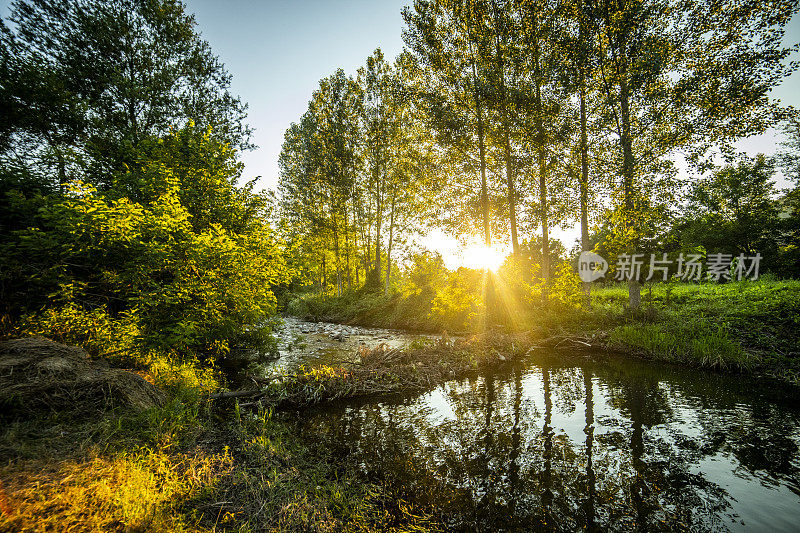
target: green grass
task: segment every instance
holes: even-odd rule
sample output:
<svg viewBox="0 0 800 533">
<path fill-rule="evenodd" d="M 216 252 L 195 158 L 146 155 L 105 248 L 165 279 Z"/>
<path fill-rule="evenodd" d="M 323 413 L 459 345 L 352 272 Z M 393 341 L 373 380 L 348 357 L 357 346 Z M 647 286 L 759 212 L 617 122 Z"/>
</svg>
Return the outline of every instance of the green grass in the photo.
<svg viewBox="0 0 800 533">
<path fill-rule="evenodd" d="M 240 412 L 236 403 L 212 404 L 197 398 L 193 391 L 173 389 L 167 405 L 141 412 L 113 411 L 100 418 L 87 418 L 65 413 L 21 420 L 2 420 L 0 442 L 0 531 L 286 531 L 425 531 L 437 529 L 422 512 L 406 513 L 407 503 L 386 497 L 379 487 L 355 479 L 356 473 L 343 470 L 334 458 L 308 444 L 296 432 L 291 421 L 274 417 L 271 411 Z"/>
<path fill-rule="evenodd" d="M 610 339 L 614 345 L 633 348 L 653 357 L 704 366 L 761 371 L 795 380 L 800 368 L 800 281 L 794 280 L 779 281 L 764 279 L 723 284 L 654 284 L 643 287 L 642 296 L 644 317 L 633 317 L 622 310 L 627 298 L 627 288 L 620 285 L 602 288 L 594 292 L 595 305 L 619 316 L 624 323 L 611 330 Z"/>
<path fill-rule="evenodd" d="M 680 362 L 712 368 L 725 369 L 729 368 L 740 369 L 748 369 L 754 362 L 754 357 L 747 354 L 740 344 L 731 338 L 725 327 L 719 326 L 712 326 L 700 321 L 690 321 L 688 322 L 672 322 L 668 324 L 640 324 L 619 326 L 610 332 L 609 342 L 613 346 L 621 346 L 640 351 L 646 355 L 673 362 Z"/>
<path fill-rule="evenodd" d="M 588 310 L 566 305 L 541 306 L 528 302 L 520 305 L 521 297 L 511 306 L 512 312 L 501 326 L 508 331 L 527 331 L 535 338 L 546 338 L 556 335 L 595 335 L 608 339 L 608 347 L 647 357 L 693 366 L 758 372 L 800 383 L 800 280 L 776 280 L 765 277 L 757 281 L 745 281 L 721 284 L 659 283 L 645 284 L 642 289 L 642 308 L 635 313 L 627 309 L 628 289 L 624 284 L 593 285 L 592 308 Z M 308 295 L 293 302 L 288 311 L 298 316 L 372 326 L 407 328 L 434 332 L 459 331 L 455 324 L 431 315 L 431 294 L 401 295 L 371 295 L 354 290 L 340 297 Z M 467 331 L 476 331 L 485 326 L 473 324 Z"/>
</svg>

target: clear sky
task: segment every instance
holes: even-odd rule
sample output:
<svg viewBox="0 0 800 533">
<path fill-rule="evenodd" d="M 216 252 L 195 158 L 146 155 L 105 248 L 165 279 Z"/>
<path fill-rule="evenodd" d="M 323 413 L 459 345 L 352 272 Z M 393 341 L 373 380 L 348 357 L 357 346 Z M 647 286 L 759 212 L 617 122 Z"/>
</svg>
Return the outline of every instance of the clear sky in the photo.
<svg viewBox="0 0 800 533">
<path fill-rule="evenodd" d="M 404 25 L 400 10 L 412 0 L 273 0 L 251 1 L 219 0 L 185 0 L 188 11 L 195 14 L 200 32 L 233 75 L 232 88 L 249 106 L 249 122 L 255 129 L 253 141 L 260 148 L 242 155 L 247 180 L 259 175 L 258 188 L 275 188 L 279 173 L 277 161 L 285 131 L 290 123 L 299 119 L 319 81 L 341 67 L 349 74 L 353 74 L 377 46 L 389 57 L 395 57 L 403 48 L 401 32 Z M 800 108 L 800 73 L 796 73 L 773 92 L 774 97 Z M 773 133 L 740 142 L 741 148 L 749 153 L 774 153 L 780 139 Z M 794 17 L 786 36 L 786 44 L 800 42 L 800 17 Z M 555 232 L 569 248 L 577 232 L 569 230 Z M 0 0 L 0 15 L 8 16 L 7 0 Z"/>
<path fill-rule="evenodd" d="M 375 48 L 380 47 L 389 59 L 399 54 L 403 46 L 401 35 L 403 24 L 401 9 L 407 2 L 400 0 L 281 0 L 251 1 L 187 0 L 187 9 L 195 14 L 199 30 L 233 75 L 232 90 L 249 103 L 249 122 L 255 129 L 254 142 L 260 149 L 243 155 L 247 177 L 262 176 L 257 185 L 264 188 L 274 188 L 277 183 L 279 171 L 277 162 L 285 130 L 305 112 L 308 102 L 320 79 L 340 68 L 353 75 Z"/>
</svg>

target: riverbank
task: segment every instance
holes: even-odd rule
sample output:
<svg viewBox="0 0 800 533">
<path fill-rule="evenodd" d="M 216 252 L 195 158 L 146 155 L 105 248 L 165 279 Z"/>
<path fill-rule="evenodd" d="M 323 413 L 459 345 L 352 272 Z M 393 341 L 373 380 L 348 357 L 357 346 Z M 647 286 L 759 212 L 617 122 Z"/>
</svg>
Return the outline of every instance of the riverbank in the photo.
<svg viewBox="0 0 800 533">
<path fill-rule="evenodd" d="M 355 480 L 355 472 L 341 467 L 329 451 L 312 447 L 296 433 L 290 414 L 274 414 L 271 409 L 240 410 L 235 400 L 210 402 L 202 388 L 182 387 L 170 390 L 165 406 L 139 412 L 115 411 L 89 417 L 67 412 L 53 413 L 22 420 L 4 420 L 0 438 L 0 532 L 39 531 L 113 531 L 138 532 L 165 531 L 402 531 L 419 526 L 418 531 L 435 531 L 411 503 L 386 495 L 380 486 Z"/>
<path fill-rule="evenodd" d="M 490 327 L 482 334 L 467 332 L 458 338 L 443 335 L 415 340 L 402 349 L 386 344 L 360 348 L 349 361 L 301 365 L 235 398 L 208 399 L 220 385 L 208 372 L 193 372 L 189 367 L 162 368 L 158 375 L 147 376 L 166 392 L 165 405 L 139 412 L 112 410 L 101 416 L 86 417 L 78 413 L 47 413 L 24 419 L 4 420 L 0 440 L 0 531 L 50 530 L 169 531 L 410 531 L 436 531 L 444 526 L 434 509 L 423 506 L 379 481 L 365 479 L 357 464 L 342 462 L 332 449 L 313 445 L 297 428 L 297 409 L 334 400 L 359 397 L 372 401 L 432 390 L 442 383 L 463 380 L 478 382 L 483 375 L 523 368 L 543 353 L 614 350 L 679 364 L 760 374 L 796 384 L 798 283 L 765 281 L 758 283 L 644 288 L 644 309 L 634 314 L 623 310 L 624 287 L 609 287 L 595 291 L 592 311 L 564 307 L 542 310 L 535 320 Z M 343 346 L 342 329 L 327 325 L 318 331 Z M 300 334 L 284 340 L 295 347 L 306 343 Z"/>
<path fill-rule="evenodd" d="M 355 292 L 336 297 L 304 296 L 291 303 L 289 309 L 303 318 L 377 327 L 410 328 L 429 332 L 456 331 L 469 335 L 489 330 L 513 333 L 525 332 L 534 344 L 553 345 L 568 339 L 637 356 L 689 366 L 759 374 L 797 385 L 800 381 L 800 280 L 779 281 L 763 279 L 721 284 L 658 283 L 644 285 L 642 292 L 642 308 L 636 312 L 626 309 L 627 287 L 620 285 L 594 286 L 592 294 L 592 309 L 585 310 L 576 305 L 554 304 L 547 307 L 532 303 L 522 305 L 518 298 L 511 297 L 504 303 L 502 292 L 499 302 L 506 309 L 501 320 L 486 319 L 486 310 L 472 309 L 472 320 L 448 321 L 437 315 L 433 296 L 421 294 L 382 296 Z"/>
<path fill-rule="evenodd" d="M 137 412 L 117 409 L 103 413 L 72 410 L 36 414 L 4 420 L 0 440 L 0 531 L 52 530 L 163 531 L 259 530 L 270 531 L 436 531 L 440 529 L 429 508 L 418 508 L 414 501 L 363 479 L 355 466 L 344 467 L 330 449 L 314 447 L 296 430 L 296 408 L 341 398 L 369 397 L 376 400 L 387 396 L 430 390 L 442 383 L 509 368 L 522 360 L 527 344 L 519 335 L 495 335 L 459 339 L 419 339 L 401 350 L 383 345 L 362 349 L 350 364 L 303 366 L 255 392 L 264 392 L 259 398 L 211 394 L 219 385 L 207 372 L 194 372 L 188 367 L 162 368 L 159 375 L 147 375 L 148 381 L 157 382 L 167 398 L 164 405 Z"/>
<path fill-rule="evenodd" d="M 445 335 L 438 338 L 420 338 L 405 346 L 393 348 L 383 343 L 371 349 L 363 345 L 346 358 L 340 358 L 333 362 L 322 362 L 306 365 L 272 375 L 264 385 L 233 392 L 221 393 L 218 397 L 234 397 L 240 400 L 243 408 L 267 407 L 277 409 L 293 409 L 336 400 L 366 397 L 378 398 L 395 394 L 407 394 L 429 390 L 445 382 L 477 376 L 481 372 L 502 371 L 523 363 L 536 349 L 525 334 L 487 334 L 453 339 Z"/>
</svg>

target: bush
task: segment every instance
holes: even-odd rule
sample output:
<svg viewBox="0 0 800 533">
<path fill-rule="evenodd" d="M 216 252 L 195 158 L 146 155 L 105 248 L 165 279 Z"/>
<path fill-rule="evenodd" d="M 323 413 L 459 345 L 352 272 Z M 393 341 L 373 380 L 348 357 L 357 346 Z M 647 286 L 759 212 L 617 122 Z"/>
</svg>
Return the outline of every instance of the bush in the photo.
<svg viewBox="0 0 800 533">
<path fill-rule="evenodd" d="M 276 314 L 276 300 L 271 288 L 290 277 L 282 259 L 282 250 L 250 190 L 234 187 L 239 167 L 232 163 L 235 153 L 207 136 L 181 130 L 145 152 L 157 158 L 120 178 L 115 188 L 103 191 L 74 182 L 66 195 L 34 200 L 40 205 L 30 227 L 14 231 L 0 240 L 0 285 L 14 289 L 15 297 L 4 319 L 7 335 L 43 334 L 69 344 L 83 345 L 94 355 L 114 354 L 114 362 L 147 364 L 144 354 L 157 351 L 211 364 L 228 357 L 236 349 L 270 342 L 268 319 Z M 191 169 L 182 159 L 188 146 L 202 155 L 192 152 Z M 204 169 L 202 154 L 209 161 Z M 215 198 L 209 205 L 206 196 Z"/>
<path fill-rule="evenodd" d="M 462 268 L 450 274 L 444 287 L 437 292 L 431 303 L 431 309 L 428 316 L 443 327 L 452 331 L 459 331 L 474 325 L 480 314 L 485 312 L 480 292 L 481 282 L 475 283 L 474 273 L 467 269 Z"/>
</svg>

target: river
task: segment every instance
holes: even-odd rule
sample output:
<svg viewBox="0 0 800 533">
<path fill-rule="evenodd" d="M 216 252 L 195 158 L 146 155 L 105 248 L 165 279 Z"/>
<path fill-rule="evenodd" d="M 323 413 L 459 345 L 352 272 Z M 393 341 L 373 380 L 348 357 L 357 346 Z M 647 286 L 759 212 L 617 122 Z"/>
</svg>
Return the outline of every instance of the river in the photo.
<svg viewBox="0 0 800 533">
<path fill-rule="evenodd" d="M 391 493 L 422 508 L 434 509 L 450 529 L 465 531 L 591 530 L 704 531 L 800 531 L 800 404 L 797 392 L 741 376 L 712 373 L 606 355 L 539 352 L 525 366 L 460 381 L 447 382 L 429 392 L 388 399 L 341 402 L 307 410 L 296 419 L 299 430 L 313 442 L 333 450 L 368 480 L 381 483 Z M 402 345 L 417 337 L 387 330 L 351 329 L 340 337 L 341 326 L 291 322 L 292 331 L 308 331 L 306 347 L 291 357 L 282 351 L 284 365 L 352 358 L 359 343 Z"/>
</svg>

